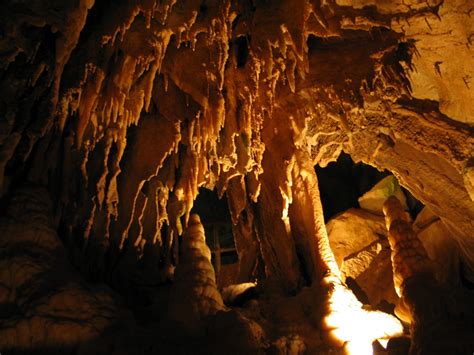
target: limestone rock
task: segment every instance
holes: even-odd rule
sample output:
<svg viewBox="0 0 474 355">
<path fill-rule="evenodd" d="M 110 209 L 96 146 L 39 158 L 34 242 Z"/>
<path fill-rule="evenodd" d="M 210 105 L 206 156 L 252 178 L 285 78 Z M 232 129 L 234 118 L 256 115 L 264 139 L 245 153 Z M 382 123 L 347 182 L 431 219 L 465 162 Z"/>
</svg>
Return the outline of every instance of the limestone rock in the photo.
<svg viewBox="0 0 474 355">
<path fill-rule="evenodd" d="M 403 186 L 444 221 L 456 239 L 467 267 L 474 275 L 474 211 L 472 165 L 474 147 L 473 120 L 473 41 L 472 0 L 451 0 L 219 1 L 150 0 L 113 2 L 107 1 L 5 1 L 0 2 L 0 194 L 6 196 L 25 182 L 47 187 L 54 207 L 54 226 L 37 236 L 49 241 L 57 228 L 74 258 L 74 264 L 90 277 L 126 291 L 143 264 L 157 272 L 142 273 L 146 285 L 169 280 L 177 264 L 174 299 L 177 319 L 199 319 L 222 308 L 205 247 L 193 248 L 184 237 L 185 250 L 196 251 L 194 261 L 181 262 L 180 241 L 200 187 L 216 188 L 220 196 L 231 186 L 233 215 L 240 237 L 237 247 L 241 264 L 240 277 L 246 282 L 256 269 L 259 278 L 272 278 L 291 292 L 327 276 L 333 285 L 341 277 L 327 238 L 314 168 L 336 160 L 342 149 L 354 159 L 392 172 Z M 61 267 L 67 264 L 60 252 L 38 251 L 30 224 L 46 220 L 38 211 L 25 215 L 20 208 L 8 210 L 2 203 L 0 210 L 10 220 L 18 217 L 14 234 L 28 239 L 28 243 L 5 247 L 0 272 L 7 286 L 0 296 L 9 305 L 1 311 L 13 315 L 17 304 L 25 316 L 18 324 L 35 322 L 28 312 L 37 305 L 10 290 L 10 269 L 15 266 L 15 278 L 26 284 L 15 292 L 51 289 L 49 283 L 38 290 L 25 280 L 37 271 L 47 277 L 54 261 Z M 353 249 L 363 266 L 381 253 L 372 237 L 362 236 Z M 399 275 L 410 277 L 410 254 L 419 250 L 410 232 L 410 243 L 398 247 Z M 3 333 L 0 341 L 11 342 L 31 336 L 22 324 L 23 337 Z M 62 336 L 74 338 L 82 332 L 50 332 L 59 343 Z M 83 316 L 102 314 L 103 299 L 99 305 Z M 75 279 L 73 270 L 57 283 Z M 91 304 L 91 293 L 84 291 L 85 305 Z M 37 257 L 48 259 L 44 264 L 29 259 Z M 96 326 L 103 330 L 109 317 Z M 379 202 L 369 208 L 381 212 Z"/>
<path fill-rule="evenodd" d="M 250 247 L 236 244 L 243 257 L 238 281 L 246 281 L 263 249 L 266 254 L 266 271 L 286 280 L 289 288 L 296 288 L 301 277 L 295 254 L 303 255 L 310 275 L 314 275 L 314 260 L 304 251 L 312 247 L 304 238 L 289 238 L 284 233 L 291 228 L 297 236 L 307 233 L 299 221 L 288 227 L 279 217 L 293 212 L 292 171 L 294 151 L 305 151 L 308 165 L 328 165 L 343 150 L 357 160 L 393 172 L 414 196 L 456 227 L 463 238 L 469 238 L 474 218 L 470 169 L 474 142 L 470 123 L 472 91 L 472 5 L 467 1 L 419 1 L 345 0 L 313 2 L 307 0 L 263 2 L 251 7 L 248 2 L 218 1 L 128 1 L 114 7 L 113 15 L 101 1 L 37 2 L 29 8 L 12 0 L 1 2 L 0 78 L 0 179 L 7 194 L 16 178 L 21 177 L 50 187 L 62 229 L 75 253 L 104 269 L 94 275 L 104 280 L 109 273 L 126 280 L 134 273 L 124 270 L 138 262 L 115 263 L 125 253 L 138 260 L 145 250 L 160 245 L 160 254 L 150 264 L 159 264 L 167 279 L 179 254 L 175 247 L 180 234 L 179 215 L 187 219 L 200 187 L 217 188 L 222 195 L 230 185 L 242 185 L 233 189 L 233 218 L 241 217 L 236 230 Z M 242 215 L 256 221 L 267 218 L 261 234 L 286 246 L 273 251 L 271 241 L 258 246 L 256 232 Z M 251 202 L 263 205 L 260 216 L 253 218 Z M 168 215 L 168 200 L 181 206 Z M 266 206 L 276 206 L 272 213 L 265 213 Z M 91 250 L 94 243 L 101 246 L 98 251 Z M 70 242 L 79 238 L 79 247 Z"/>
<path fill-rule="evenodd" d="M 368 302 L 375 307 L 383 306 L 384 301 L 394 305 L 399 301 L 395 291 L 393 281 L 392 266 L 390 260 L 390 248 L 387 241 L 384 242 L 378 243 L 375 247 L 368 250 L 357 253 L 356 255 L 344 262 L 341 271 L 346 279 L 350 277 L 355 280 L 357 284 L 362 290 L 368 298 Z"/>
<path fill-rule="evenodd" d="M 259 324 L 236 310 L 232 310 L 227 312 L 220 311 L 213 316 L 209 318 L 206 331 L 210 334 L 209 342 L 207 345 L 208 353 L 213 354 L 263 354 L 265 345 L 265 332 Z"/>
<path fill-rule="evenodd" d="M 425 207 L 415 220 L 414 225 L 418 228 L 417 235 L 424 247 L 429 257 L 434 263 L 434 272 L 439 283 L 453 287 L 459 285 L 460 260 L 461 261 L 460 249 L 456 239 L 453 235 L 453 233 L 444 223 Z"/>
<path fill-rule="evenodd" d="M 370 190 L 358 199 L 360 207 L 366 210 L 376 214 L 383 215 L 383 205 L 387 198 L 392 195 L 396 196 L 401 202 L 403 206 L 407 208 L 406 199 L 404 194 L 401 189 L 397 179 L 392 175 L 386 177 L 380 181 Z"/>
<path fill-rule="evenodd" d="M 378 339 L 385 340 L 391 337 L 401 335 L 403 331 L 402 325 L 398 319 L 391 315 L 383 312 L 370 310 L 363 308 L 361 303 L 357 300 L 352 292 L 339 283 L 335 282 L 330 287 L 328 291 L 329 295 L 325 306 L 330 311 L 323 316 L 322 327 L 327 333 L 328 340 L 337 343 L 344 348 L 346 353 L 370 353 L 372 349 L 372 342 Z M 364 327 L 360 328 L 363 323 Z"/>
<path fill-rule="evenodd" d="M 170 291 L 169 318 L 177 322 L 192 335 L 199 331 L 200 322 L 209 315 L 213 315 L 219 311 L 225 309 L 222 297 L 217 288 L 214 270 L 211 261 L 211 252 L 205 241 L 204 228 L 201 223 L 198 215 L 194 214 L 191 217 L 188 228 L 183 238 L 182 251 L 182 255 L 179 263 L 176 268 L 174 279 L 174 283 Z"/>
<path fill-rule="evenodd" d="M 435 271 L 438 281 L 443 284 L 454 286 L 459 283 L 460 267 L 461 262 L 463 265 L 462 272 L 464 277 L 470 280 L 474 280 L 474 273 L 473 268 L 474 260 L 474 256 L 472 252 L 473 244 L 471 240 L 461 237 L 456 233 L 456 229 L 433 213 L 429 207 L 425 207 L 418 215 L 413 225 L 415 231 L 422 242 L 429 256 L 435 263 Z"/>
<path fill-rule="evenodd" d="M 425 228 L 429 227 L 429 225 L 439 220 L 439 217 L 434 214 L 432 210 L 428 207 L 425 206 L 418 214 L 416 217 L 415 221 L 413 223 L 413 227 L 415 231 L 419 231 L 424 229 Z"/>
<path fill-rule="evenodd" d="M 410 324 L 410 331 L 412 338 L 410 353 L 468 353 L 474 350 L 473 333 L 474 308 L 472 304 L 473 291 L 454 286 L 447 286 L 439 283 L 435 263 L 429 259 L 426 250 L 413 230 L 411 223 L 408 219 L 400 202 L 392 195 L 384 205 L 384 210 L 392 256 L 394 280 L 397 291 L 401 298 L 395 313 Z"/>
<path fill-rule="evenodd" d="M 332 249 L 338 265 L 341 266 L 345 258 L 355 252 L 359 251 L 372 244 L 379 242 L 380 238 L 386 235 L 385 226 L 383 223 L 383 218 L 366 211 L 358 209 L 351 209 L 330 220 L 326 225 Z"/>
<path fill-rule="evenodd" d="M 302 338 L 297 335 L 290 335 L 281 337 L 275 341 L 273 345 L 274 347 L 274 355 L 300 355 L 305 354 L 306 346 Z"/>
<path fill-rule="evenodd" d="M 399 29 L 402 25 L 408 38 L 416 40 L 418 53 L 413 62 L 414 69 L 411 74 L 413 96 L 420 99 L 435 100 L 439 102 L 440 111 L 455 120 L 472 124 L 474 111 L 471 105 L 466 105 L 465 102 L 471 102 L 474 98 L 471 81 L 474 74 L 474 67 L 465 65 L 466 61 L 472 60 L 472 51 L 471 44 L 474 25 L 470 15 L 473 9 L 472 3 L 452 0 L 448 1 L 434 0 L 432 6 L 441 5 L 436 15 L 429 15 L 424 18 L 419 18 L 406 27 L 399 23 L 393 22 L 393 27 Z"/>
<path fill-rule="evenodd" d="M 351 209 L 330 220 L 327 226 L 330 242 L 342 274 L 344 278 L 352 277 L 367 296 L 370 303 L 375 306 L 383 300 L 395 304 L 397 300 L 393 284 L 392 269 L 390 258 L 390 250 L 386 236 L 386 229 L 383 217 L 378 216 L 364 210 L 356 209 Z"/>
<path fill-rule="evenodd" d="M 223 300 L 226 305 L 240 305 L 244 302 L 249 300 L 253 296 L 256 294 L 256 283 L 249 282 L 247 283 L 237 284 L 228 286 L 223 288 L 222 293 Z"/>
<path fill-rule="evenodd" d="M 122 309 L 119 302 L 110 289 L 104 286 L 96 287 L 88 286 L 72 267 L 66 257 L 66 251 L 52 226 L 51 213 L 51 203 L 45 190 L 38 188 L 22 188 L 11 197 L 7 216 L 0 219 L 0 288 L 0 349 L 5 352 L 23 349 L 27 352 L 45 349 L 65 351 L 90 347 L 98 352 L 110 341 L 115 342 L 133 326 L 131 314 Z"/>
<path fill-rule="evenodd" d="M 465 171 L 464 174 L 464 181 L 466 189 L 468 192 L 470 197 L 474 202 L 474 166 L 467 166 Z M 474 164 L 474 163 L 470 163 L 473 164 Z"/>
<path fill-rule="evenodd" d="M 437 279 L 440 283 L 452 286 L 458 285 L 459 281 L 460 252 L 459 247 L 451 232 L 440 219 L 439 220 L 418 232 L 418 236 L 427 252 L 430 259 L 434 261 L 435 267 L 435 272 Z"/>
</svg>

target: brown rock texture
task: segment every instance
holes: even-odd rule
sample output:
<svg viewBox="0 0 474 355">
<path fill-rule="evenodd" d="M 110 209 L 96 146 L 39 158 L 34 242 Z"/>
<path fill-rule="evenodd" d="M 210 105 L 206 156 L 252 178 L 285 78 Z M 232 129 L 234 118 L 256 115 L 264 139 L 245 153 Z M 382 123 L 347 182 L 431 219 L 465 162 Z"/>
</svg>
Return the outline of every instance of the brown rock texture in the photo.
<svg viewBox="0 0 474 355">
<path fill-rule="evenodd" d="M 198 330 L 193 328 L 200 325 L 199 321 L 208 316 L 216 314 L 217 312 L 225 309 L 224 303 L 221 295 L 217 289 L 214 271 L 211 262 L 211 253 L 205 242 L 204 228 L 201 223 L 198 215 L 193 214 L 190 219 L 188 228 L 183 238 L 182 251 L 182 257 L 176 269 L 174 277 L 174 283 L 170 291 L 170 303 L 168 309 L 170 319 L 181 323 L 183 328 L 189 328 L 190 332 L 197 332 Z"/>
<path fill-rule="evenodd" d="M 91 259 L 102 258 L 110 247 L 113 261 L 128 247 L 138 256 L 158 243 L 169 247 L 180 230 L 178 216 L 189 213 L 200 186 L 216 187 L 222 195 L 233 178 L 244 179 L 249 200 L 262 205 L 268 193 L 278 217 L 292 201 L 290 195 L 292 156 L 296 148 L 306 152 L 312 164 L 326 165 L 344 148 L 355 159 L 392 171 L 403 185 L 457 231 L 460 238 L 470 238 L 474 209 L 470 196 L 473 142 L 472 125 L 464 123 L 471 91 L 462 82 L 471 75 L 454 61 L 466 57 L 465 64 L 471 61 L 469 5 L 454 0 L 441 2 L 315 2 L 235 3 L 227 1 L 202 4 L 197 1 L 155 3 L 151 1 L 117 4 L 111 16 L 106 2 L 39 4 L 29 7 L 10 2 L 2 4 L 2 89 L 2 165 L 4 169 L 3 189 L 6 193 L 16 177 L 27 175 L 33 181 L 53 186 L 61 224 Z M 179 201 L 185 209 L 168 214 L 167 199 Z M 280 264 L 297 265 L 293 256 L 276 254 Z M 297 275 L 281 275 L 291 288 L 296 285 Z M 436 96 L 423 94 L 423 84 L 440 93 Z M 108 268 L 116 262 L 89 261 Z M 171 227 L 162 235 L 162 225 Z M 427 63 L 434 61 L 431 72 Z M 445 86 L 447 80 L 457 84 Z"/>
<path fill-rule="evenodd" d="M 434 272 L 438 282 L 441 284 L 449 285 L 453 287 L 459 286 L 460 265 L 464 257 L 463 252 L 449 228 L 437 217 L 428 212 L 423 214 L 426 219 L 424 220 L 418 216 L 414 223 L 419 225 L 418 229 L 414 229 L 419 239 L 422 243 L 426 251 L 428 256 L 433 262 Z M 464 273 L 467 278 L 470 276 L 465 269 Z"/>
<path fill-rule="evenodd" d="M 90 287 L 70 265 L 66 257 L 65 249 L 51 225 L 51 204 L 47 193 L 43 188 L 22 188 L 13 194 L 8 205 L 8 213 L 0 220 L 1 248 L 0 261 L 1 265 L 0 282 L 0 308 L 1 312 L 0 327 L 0 349 L 5 352 L 14 351 L 22 351 L 26 353 L 36 351 L 51 351 L 66 352 L 77 348 L 86 353 L 99 353 L 107 350 L 109 345 L 119 343 L 120 335 L 127 335 L 133 327 L 133 319 L 131 314 L 124 310 L 110 289 L 104 286 Z"/>
<path fill-rule="evenodd" d="M 7 202 L 19 186 L 40 186 L 48 197 L 35 197 L 40 205 L 51 199 L 50 223 L 44 239 L 59 236 L 65 247 L 56 241 L 53 258 L 69 259 L 87 281 L 108 283 L 132 305 L 143 287 L 164 287 L 173 281 L 175 268 L 179 267 L 186 241 L 183 232 L 192 228 L 191 210 L 201 187 L 217 191 L 219 196 L 227 195 L 239 261 L 238 281 L 271 280 L 288 294 L 298 293 L 306 285 L 318 285 L 329 303 L 327 289 L 346 290 L 327 235 L 314 165 L 325 166 L 346 151 L 355 161 L 391 171 L 400 184 L 438 216 L 462 250 L 464 267 L 472 277 L 474 268 L 474 110 L 473 3 L 461 0 L 273 0 L 135 0 L 51 0 L 39 1 L 7 0 L 0 3 L 0 198 L 6 228 L 19 228 L 0 240 L 20 241 L 20 234 L 35 239 L 27 217 L 20 225 L 10 221 L 24 212 L 9 209 Z M 400 289 L 403 279 L 417 274 L 403 265 L 395 273 L 395 286 Z M 280 348 L 301 349 L 298 338 L 281 340 Z M 9 347 L 22 347 L 23 342 L 9 335 L 2 338 Z M 89 306 L 91 294 L 79 287 L 78 296 Z M 14 247 L 11 258 L 20 257 L 20 264 L 30 265 Z M 94 303 L 81 314 L 95 317 Z M 16 299 L 10 292 L 2 292 L 1 299 Z M 108 322 L 100 323 L 99 329 L 106 329 Z M 24 282 L 19 276 L 10 282 Z M 38 247 L 28 243 L 28 251 Z M 84 338 L 91 336 L 84 327 Z"/>
<path fill-rule="evenodd" d="M 350 209 L 330 220 L 327 226 L 329 240 L 344 281 L 349 277 L 354 280 L 364 293 L 365 302 L 375 306 L 379 305 L 383 300 L 396 305 L 398 300 L 393 284 L 392 265 L 390 259 L 390 246 L 388 242 L 385 224 L 383 217 L 358 209 Z"/>
<path fill-rule="evenodd" d="M 425 248 L 414 232 L 405 212 L 397 198 L 392 196 L 384 203 L 384 210 L 392 253 L 394 282 L 397 292 L 401 298 L 397 314 L 403 319 L 410 323 L 412 338 L 410 354 L 441 354 L 449 352 L 460 353 L 468 353 L 474 350 L 473 330 L 474 310 L 472 303 L 473 292 L 462 288 L 446 285 L 439 281 L 433 261 L 429 259 Z"/>
</svg>

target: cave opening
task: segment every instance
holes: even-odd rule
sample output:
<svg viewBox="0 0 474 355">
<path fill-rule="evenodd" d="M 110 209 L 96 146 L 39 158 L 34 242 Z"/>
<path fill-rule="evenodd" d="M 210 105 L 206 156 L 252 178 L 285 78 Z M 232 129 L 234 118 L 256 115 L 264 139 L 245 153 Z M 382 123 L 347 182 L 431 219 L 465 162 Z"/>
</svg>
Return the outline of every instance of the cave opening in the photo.
<svg viewBox="0 0 474 355">
<path fill-rule="evenodd" d="M 199 215 L 205 231 L 206 239 L 206 243 L 211 251 L 211 259 L 216 275 L 217 284 L 220 289 L 236 282 L 238 267 L 238 257 L 232 227 L 232 222 L 228 206 L 227 198 L 225 195 L 219 199 L 216 189 L 211 190 L 201 187 L 194 203 L 191 212 Z"/>
<path fill-rule="evenodd" d="M 316 166 L 316 170 L 325 220 L 327 222 L 336 215 L 351 208 L 360 208 L 359 199 L 383 179 L 392 174 L 386 170 L 380 170 L 362 162 L 355 163 L 352 159 L 349 154 L 342 151 L 336 161 L 329 163 L 326 167 Z M 395 189 L 400 188 L 406 201 L 408 211 L 414 220 L 419 212 L 423 209 L 424 205 L 418 200 L 405 188 L 399 184 L 398 180 L 394 177 L 396 179 L 391 181 Z M 391 193 L 387 189 L 387 194 Z"/>
</svg>

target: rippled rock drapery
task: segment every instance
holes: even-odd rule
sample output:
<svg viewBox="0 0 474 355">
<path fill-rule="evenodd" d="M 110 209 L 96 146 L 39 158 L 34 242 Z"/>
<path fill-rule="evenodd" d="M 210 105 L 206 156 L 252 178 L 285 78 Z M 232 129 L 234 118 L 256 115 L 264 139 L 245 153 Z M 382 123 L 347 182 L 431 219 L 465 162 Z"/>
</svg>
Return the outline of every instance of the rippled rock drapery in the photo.
<svg viewBox="0 0 474 355">
<path fill-rule="evenodd" d="M 23 2 L 11 0 L 0 3 L 0 192 L 6 197 L 19 182 L 28 180 L 46 187 L 53 199 L 55 224 L 76 266 L 91 279 L 107 282 L 122 293 L 135 288 L 141 275 L 148 274 L 162 282 L 169 280 L 179 259 L 180 238 L 201 185 L 228 195 L 240 261 L 240 281 L 245 281 L 259 265 L 266 277 L 274 279 L 290 293 L 321 278 L 328 265 L 334 265 L 326 237 L 313 166 L 334 161 L 343 149 L 355 159 L 391 171 L 406 188 L 444 221 L 460 246 L 468 274 L 474 275 L 474 168 L 473 161 L 474 141 L 472 112 L 474 67 L 472 58 L 473 6 L 467 1 L 447 0 L 417 1 L 342 0 L 330 1 L 214 1 L 175 0 Z"/>
<path fill-rule="evenodd" d="M 15 192 L 8 203 L 7 214 L 0 221 L 0 271 L 0 311 L 0 347 L 1 351 L 46 352 L 67 352 L 73 349 L 90 353 L 113 350 L 115 345 L 120 343 L 120 337 L 124 335 L 128 336 L 133 328 L 133 319 L 131 313 L 125 311 L 110 289 L 104 286 L 90 287 L 70 265 L 63 246 L 52 226 L 51 215 L 51 203 L 47 192 L 43 188 L 27 187 Z"/>
</svg>

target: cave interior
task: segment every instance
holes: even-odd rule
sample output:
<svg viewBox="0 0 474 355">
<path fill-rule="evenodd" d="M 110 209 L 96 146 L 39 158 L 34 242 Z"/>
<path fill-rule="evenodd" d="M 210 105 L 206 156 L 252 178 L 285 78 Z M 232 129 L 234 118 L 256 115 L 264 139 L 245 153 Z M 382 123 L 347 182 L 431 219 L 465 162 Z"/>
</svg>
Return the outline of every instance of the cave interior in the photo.
<svg viewBox="0 0 474 355">
<path fill-rule="evenodd" d="M 3 0 L 0 7 L 0 354 L 278 354 L 474 354 L 474 2 L 459 0 Z"/>
</svg>

